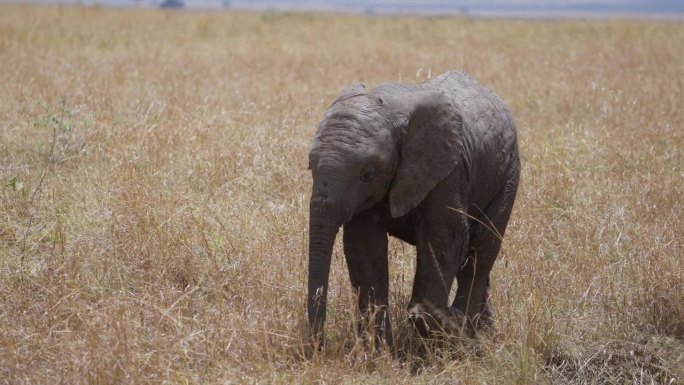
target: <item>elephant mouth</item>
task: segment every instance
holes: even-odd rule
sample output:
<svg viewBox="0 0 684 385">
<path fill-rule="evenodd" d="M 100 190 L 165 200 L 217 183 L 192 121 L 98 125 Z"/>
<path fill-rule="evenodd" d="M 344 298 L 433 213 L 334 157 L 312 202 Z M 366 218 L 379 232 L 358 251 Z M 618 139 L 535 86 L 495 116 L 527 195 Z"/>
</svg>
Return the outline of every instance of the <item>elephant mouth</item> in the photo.
<svg viewBox="0 0 684 385">
<path fill-rule="evenodd" d="M 371 207 L 377 202 L 376 197 L 372 196 L 364 200 L 359 206 L 357 212 L 360 212 L 370 208 Z"/>
<path fill-rule="evenodd" d="M 350 221 L 356 213 L 353 210 L 349 209 L 345 209 L 343 216 L 343 220 L 342 224 L 344 224 Z"/>
</svg>

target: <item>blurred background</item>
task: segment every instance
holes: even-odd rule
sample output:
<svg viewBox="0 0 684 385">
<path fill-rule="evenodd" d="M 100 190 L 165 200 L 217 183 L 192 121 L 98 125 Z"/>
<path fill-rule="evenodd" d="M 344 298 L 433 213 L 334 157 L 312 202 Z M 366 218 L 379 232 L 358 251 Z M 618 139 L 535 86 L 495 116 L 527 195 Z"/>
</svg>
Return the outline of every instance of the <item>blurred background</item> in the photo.
<svg viewBox="0 0 684 385">
<path fill-rule="evenodd" d="M 316 0 L 0 0 L 0 3 L 16 3 L 73 4 L 130 7 L 156 7 L 185 9 L 218 9 L 231 8 L 241 10 L 269 11 L 320 11 L 347 12 L 371 14 L 391 14 L 464 15 L 475 17 L 501 16 L 506 17 L 587 17 L 632 16 L 672 18 L 681 18 L 684 14 L 684 1 L 680 0 L 486 0 L 482 1 L 466 0 L 455 1 L 381 0 L 368 1 L 358 0 L 330 0 L 326 1 Z"/>
</svg>

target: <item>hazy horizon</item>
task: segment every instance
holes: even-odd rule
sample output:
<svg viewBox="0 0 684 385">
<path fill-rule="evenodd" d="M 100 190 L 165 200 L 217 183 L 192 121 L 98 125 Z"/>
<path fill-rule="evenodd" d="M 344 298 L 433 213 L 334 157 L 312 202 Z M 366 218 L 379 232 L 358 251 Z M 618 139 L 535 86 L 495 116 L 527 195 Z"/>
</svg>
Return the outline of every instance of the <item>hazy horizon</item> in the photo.
<svg viewBox="0 0 684 385">
<path fill-rule="evenodd" d="M 306 0 L 302 1 L 286 0 L 34 0 L 22 1 L 0 0 L 4 4 L 16 3 L 37 4 L 71 4 L 128 7 L 157 7 L 166 1 L 181 2 L 184 8 L 193 9 L 225 9 L 287 11 L 340 11 L 375 14 L 461 14 L 479 16 L 502 14 L 531 14 L 571 15 L 575 14 L 592 15 L 619 15 L 623 14 L 684 16 L 684 1 L 674 0 L 657 0 L 653 1 L 637 0 L 533 0 L 441 1 L 389 0 L 362 1 L 358 0 L 336 0 L 328 1 Z"/>
</svg>

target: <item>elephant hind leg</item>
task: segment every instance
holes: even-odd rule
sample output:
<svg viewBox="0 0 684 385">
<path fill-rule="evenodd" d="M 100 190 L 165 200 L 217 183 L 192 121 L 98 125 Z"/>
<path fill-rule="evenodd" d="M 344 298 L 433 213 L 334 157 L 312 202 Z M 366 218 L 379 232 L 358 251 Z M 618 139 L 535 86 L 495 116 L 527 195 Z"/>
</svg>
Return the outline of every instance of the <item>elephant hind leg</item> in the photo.
<svg viewBox="0 0 684 385">
<path fill-rule="evenodd" d="M 493 314 L 489 300 L 489 275 L 492 263 L 487 264 L 481 263 L 475 251 L 476 249 L 474 245 L 465 266 L 461 269 L 457 275 L 458 288 L 452 306 L 466 314 L 471 328 L 479 328 L 488 326 L 493 323 Z"/>
<path fill-rule="evenodd" d="M 489 275 L 500 250 L 502 241 L 512 209 L 517 187 L 517 177 L 511 179 L 477 219 L 471 226 L 468 260 L 457 275 L 458 289 L 452 306 L 457 308 L 465 313 L 467 317 L 475 328 L 491 326 L 493 322 L 493 317 L 488 292 L 490 280 Z"/>
</svg>

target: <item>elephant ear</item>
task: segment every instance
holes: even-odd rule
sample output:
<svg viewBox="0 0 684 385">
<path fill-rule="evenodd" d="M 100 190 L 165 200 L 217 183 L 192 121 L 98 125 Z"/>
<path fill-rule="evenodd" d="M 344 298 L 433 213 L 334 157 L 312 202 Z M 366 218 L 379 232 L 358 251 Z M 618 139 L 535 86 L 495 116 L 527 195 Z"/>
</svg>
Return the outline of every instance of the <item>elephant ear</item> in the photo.
<svg viewBox="0 0 684 385">
<path fill-rule="evenodd" d="M 365 94 L 365 85 L 361 83 L 350 85 L 343 89 L 335 100 L 332 104 L 334 104 L 340 101 L 351 97 Z"/>
<path fill-rule="evenodd" d="M 392 217 L 402 217 L 420 204 L 432 189 L 453 170 L 461 156 L 463 125 L 462 117 L 456 105 L 452 103 L 444 92 L 438 91 L 425 91 L 410 95 L 410 99 L 405 107 L 409 112 L 406 130 L 400 145 L 400 160 L 389 194 L 390 208 Z"/>
</svg>

